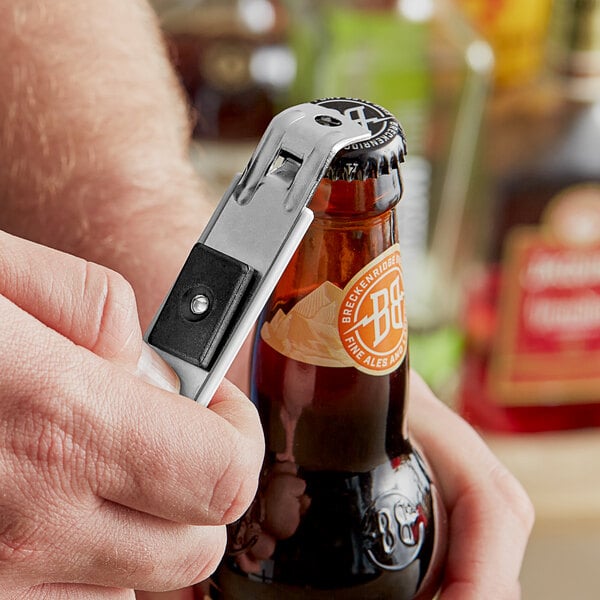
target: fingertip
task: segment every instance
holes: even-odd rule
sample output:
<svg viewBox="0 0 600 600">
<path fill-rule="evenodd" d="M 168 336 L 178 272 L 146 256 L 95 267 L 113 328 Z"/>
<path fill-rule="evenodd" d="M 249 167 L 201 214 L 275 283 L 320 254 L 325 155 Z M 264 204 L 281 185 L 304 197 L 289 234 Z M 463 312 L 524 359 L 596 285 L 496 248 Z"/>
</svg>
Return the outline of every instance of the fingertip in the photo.
<svg viewBox="0 0 600 600">
<path fill-rule="evenodd" d="M 217 389 L 210 402 L 209 406 L 213 407 L 218 404 L 230 401 L 235 402 L 249 403 L 254 406 L 245 393 L 234 383 L 227 378 L 224 378 Z"/>
</svg>

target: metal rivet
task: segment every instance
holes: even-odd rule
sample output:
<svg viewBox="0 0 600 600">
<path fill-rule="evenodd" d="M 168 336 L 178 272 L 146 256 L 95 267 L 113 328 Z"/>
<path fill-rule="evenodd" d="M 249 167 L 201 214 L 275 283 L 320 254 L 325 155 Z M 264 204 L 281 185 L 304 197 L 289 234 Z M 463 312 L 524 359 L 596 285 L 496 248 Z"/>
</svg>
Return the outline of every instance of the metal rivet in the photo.
<svg viewBox="0 0 600 600">
<path fill-rule="evenodd" d="M 341 120 L 329 115 L 319 115 L 315 117 L 315 121 L 319 124 L 324 126 L 333 127 L 338 127 L 342 125 L 342 121 Z"/>
<path fill-rule="evenodd" d="M 202 294 L 198 294 L 192 298 L 190 304 L 190 308 L 191 312 L 195 315 L 203 315 L 208 311 L 210 307 L 210 303 L 209 299 L 206 295 Z"/>
</svg>

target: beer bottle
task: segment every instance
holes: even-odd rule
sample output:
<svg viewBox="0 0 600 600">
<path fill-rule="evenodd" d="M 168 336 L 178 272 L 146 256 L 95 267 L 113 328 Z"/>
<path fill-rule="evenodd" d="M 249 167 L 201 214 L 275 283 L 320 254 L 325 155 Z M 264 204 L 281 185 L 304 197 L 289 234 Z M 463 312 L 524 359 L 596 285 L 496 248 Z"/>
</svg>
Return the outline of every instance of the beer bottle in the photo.
<svg viewBox="0 0 600 600">
<path fill-rule="evenodd" d="M 497 107 L 490 114 L 486 162 L 489 184 L 486 213 L 479 224 L 482 242 L 477 275 L 470 280 L 464 309 L 466 348 L 456 408 L 476 427 L 496 432 L 529 433 L 600 427 L 600 162 L 597 157 L 600 128 L 600 0 L 558 0 L 552 4 L 546 67 L 539 80 L 516 102 Z"/>
<path fill-rule="evenodd" d="M 396 211 L 402 192 L 400 166 L 406 153 L 402 128 L 389 112 L 373 104 L 358 100 L 336 98 L 317 101 L 365 123 L 373 133 L 370 139 L 339 151 L 309 204 L 316 218 L 274 291 L 259 322 L 253 358 L 252 398 L 258 405 L 266 438 L 266 455 L 256 499 L 244 516 L 229 528 L 228 551 L 214 579 L 216 598 L 249 600 L 255 598 L 370 599 L 432 597 L 442 547 L 433 541 L 443 533 L 444 522 L 434 487 L 423 462 L 408 440 L 405 418 L 409 377 L 407 328 Z"/>
<path fill-rule="evenodd" d="M 216 201 L 236 173 L 243 169 L 262 134 L 275 114 L 288 103 L 288 88 L 294 81 L 296 66 L 295 56 L 289 44 L 290 22 L 285 4 L 280 0 L 151 0 L 159 17 L 175 69 L 180 79 L 192 112 L 194 126 L 191 153 L 192 161 L 207 185 L 209 194 Z"/>
</svg>

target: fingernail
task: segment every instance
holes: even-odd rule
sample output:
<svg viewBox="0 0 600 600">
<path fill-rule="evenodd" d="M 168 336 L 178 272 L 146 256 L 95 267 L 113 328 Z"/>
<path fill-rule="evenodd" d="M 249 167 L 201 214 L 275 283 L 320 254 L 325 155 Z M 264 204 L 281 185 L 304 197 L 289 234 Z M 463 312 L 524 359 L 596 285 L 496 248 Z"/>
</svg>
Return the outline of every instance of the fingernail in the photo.
<svg viewBox="0 0 600 600">
<path fill-rule="evenodd" d="M 143 344 L 141 354 L 137 364 L 136 375 L 148 383 L 170 392 L 178 393 L 180 388 L 180 382 L 178 377 L 174 370 L 151 348 L 147 344 Z"/>
</svg>

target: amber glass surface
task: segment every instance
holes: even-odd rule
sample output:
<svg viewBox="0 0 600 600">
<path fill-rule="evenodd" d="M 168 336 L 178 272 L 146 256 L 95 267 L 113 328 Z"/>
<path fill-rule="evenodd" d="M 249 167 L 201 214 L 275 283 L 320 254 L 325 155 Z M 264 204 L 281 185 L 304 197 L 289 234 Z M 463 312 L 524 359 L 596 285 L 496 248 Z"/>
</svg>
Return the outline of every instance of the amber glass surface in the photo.
<svg viewBox="0 0 600 600">
<path fill-rule="evenodd" d="M 298 464 L 312 468 L 356 471 L 369 469 L 401 454 L 406 450 L 403 427 L 407 378 L 407 359 L 390 376 L 375 376 L 362 373 L 352 367 L 320 367 L 292 360 L 278 353 L 258 338 L 255 351 L 252 394 L 260 406 L 265 430 L 269 432 L 270 452 L 282 452 L 284 444 L 291 444 Z M 300 300 L 326 281 L 343 288 L 356 273 L 397 241 L 394 210 L 400 196 L 399 178 L 394 174 L 364 181 L 337 181 L 323 180 L 311 204 L 316 219 L 281 279 L 263 316 L 263 321 L 269 321 L 280 309 L 286 313 Z M 281 428 L 280 411 L 290 410 L 302 413 L 291 441 Z M 290 398 L 299 397 L 300 406 L 290 407 Z"/>
</svg>

